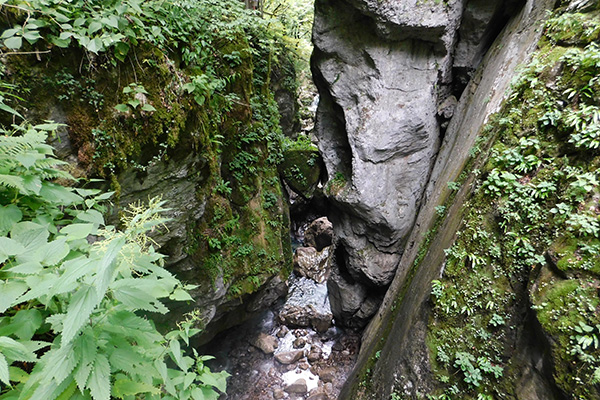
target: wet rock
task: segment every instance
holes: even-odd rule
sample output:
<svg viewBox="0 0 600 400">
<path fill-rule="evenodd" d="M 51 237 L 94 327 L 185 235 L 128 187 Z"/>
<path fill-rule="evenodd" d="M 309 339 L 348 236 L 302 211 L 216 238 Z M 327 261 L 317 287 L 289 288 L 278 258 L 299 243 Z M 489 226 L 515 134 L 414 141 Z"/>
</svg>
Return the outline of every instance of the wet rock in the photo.
<svg viewBox="0 0 600 400">
<path fill-rule="evenodd" d="M 286 283 L 280 276 L 276 276 L 267 282 L 259 293 L 251 299 L 246 307 L 247 312 L 252 313 L 269 308 L 273 304 L 279 299 L 287 294 L 288 288 Z"/>
<path fill-rule="evenodd" d="M 320 379 L 324 381 L 325 382 L 333 382 L 336 378 L 336 372 L 335 368 L 329 367 L 331 368 L 326 368 L 320 371 L 319 374 Z"/>
<path fill-rule="evenodd" d="M 302 370 L 308 370 L 310 366 L 309 365 L 308 363 L 304 362 L 300 364 L 299 367 Z"/>
<path fill-rule="evenodd" d="M 273 392 L 273 398 L 279 400 L 279 399 L 283 399 L 285 396 L 285 392 L 281 389 L 275 389 Z"/>
<path fill-rule="evenodd" d="M 327 382 L 326 384 L 325 382 L 324 388 L 326 393 L 329 394 L 333 393 L 333 384 L 331 382 Z"/>
<path fill-rule="evenodd" d="M 327 282 L 332 312 L 336 320 L 340 325 L 355 328 L 361 328 L 365 326 L 377 310 L 380 303 L 379 299 L 369 295 L 367 288 L 354 280 L 349 276 L 341 274 L 337 267 L 334 267 Z"/>
<path fill-rule="evenodd" d="M 322 217 L 313 221 L 306 230 L 304 236 L 304 245 L 308 247 L 313 247 L 320 251 L 326 247 L 331 246 L 333 239 L 333 226 L 327 217 Z"/>
<path fill-rule="evenodd" d="M 293 344 L 294 348 L 299 349 L 303 348 L 305 346 L 306 342 L 306 338 L 302 337 L 300 337 L 295 340 L 294 340 Z"/>
<path fill-rule="evenodd" d="M 576 10 L 580 12 L 584 12 L 589 11 L 593 9 L 598 6 L 598 0 L 571 0 L 570 4 L 569 5 L 567 10 L 572 11 Z"/>
<path fill-rule="evenodd" d="M 326 393 L 321 392 L 317 392 L 312 394 L 306 399 L 309 400 L 328 400 L 329 398 Z"/>
<path fill-rule="evenodd" d="M 294 363 L 301 359 L 303 356 L 303 351 L 301 350 L 295 350 L 291 351 L 285 352 L 275 354 L 275 359 L 282 364 L 287 365 Z"/>
<path fill-rule="evenodd" d="M 268 355 L 273 354 L 275 350 L 278 346 L 278 339 L 270 335 L 264 334 L 266 333 L 261 333 L 258 337 L 254 342 L 253 345 L 259 349 L 264 353 Z"/>
<path fill-rule="evenodd" d="M 312 326 L 317 332 L 324 332 L 331 327 L 333 318 L 332 314 L 320 314 L 318 310 L 312 305 L 305 306 L 307 307 L 297 306 L 290 306 L 285 308 L 280 314 L 282 322 L 291 326 Z"/>
<path fill-rule="evenodd" d="M 313 247 L 299 247 L 294 254 L 294 271 L 301 276 L 309 278 L 320 284 L 325 281 L 328 275 L 329 270 L 329 266 L 331 259 L 330 248 L 327 247 L 320 251 Z"/>
<path fill-rule="evenodd" d="M 333 315 L 330 307 L 326 284 L 318 284 L 309 279 L 304 278 L 300 278 L 292 281 L 289 296 L 279 315 L 279 319 L 284 325 L 299 327 L 312 327 L 319 332 L 325 332 L 332 324 Z"/>
<path fill-rule="evenodd" d="M 286 327 L 288 326 L 282 325 L 277 332 L 276 336 L 279 338 L 281 338 L 285 337 L 288 332 L 289 332 L 289 328 Z"/>
<path fill-rule="evenodd" d="M 315 346 L 313 346 L 312 345 L 311 350 L 307 357 L 309 362 L 314 362 L 319 360 L 322 356 L 322 351 L 319 347 Z"/>
<path fill-rule="evenodd" d="M 446 119 L 450 119 L 453 115 L 457 105 L 458 105 L 458 101 L 455 96 L 450 96 L 442 102 L 438 107 L 438 115 Z"/>
<path fill-rule="evenodd" d="M 285 392 L 292 394 L 303 394 L 307 392 L 307 385 L 305 380 L 301 378 L 301 379 L 296 380 L 296 381 L 285 388 Z"/>
<path fill-rule="evenodd" d="M 391 283 L 407 237 L 412 227 L 429 173 L 439 145 L 438 105 L 437 86 L 450 81 L 452 56 L 451 51 L 463 6 L 461 2 L 433 2 L 362 0 L 343 1 L 339 0 L 320 0 L 315 2 L 315 20 L 313 34 L 315 49 L 312 60 L 315 79 L 321 97 L 315 128 L 329 181 L 324 185 L 333 207 L 330 215 L 336 237 L 346 253 L 348 268 L 359 282 L 383 287 Z M 357 35 L 349 26 L 362 26 L 361 34 Z M 401 41 L 410 37 L 418 41 Z"/>
<path fill-rule="evenodd" d="M 325 332 L 331 327 L 333 322 L 332 318 L 330 318 L 330 314 L 322 315 L 324 314 L 316 314 L 310 321 L 311 325 L 317 332 L 321 333 Z"/>
</svg>

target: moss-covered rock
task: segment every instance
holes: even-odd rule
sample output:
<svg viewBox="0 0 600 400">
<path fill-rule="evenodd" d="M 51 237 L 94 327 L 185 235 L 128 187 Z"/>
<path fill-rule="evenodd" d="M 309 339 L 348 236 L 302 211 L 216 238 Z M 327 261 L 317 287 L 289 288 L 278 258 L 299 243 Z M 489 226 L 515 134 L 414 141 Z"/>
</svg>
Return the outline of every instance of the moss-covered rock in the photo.
<svg viewBox="0 0 600 400">
<path fill-rule="evenodd" d="M 600 351 L 594 343 L 600 318 L 598 313 L 599 261 L 598 163 L 599 154 L 589 131 L 597 129 L 587 113 L 596 113 L 598 90 L 594 79 L 600 72 L 597 65 L 586 61 L 598 55 L 598 35 L 593 31 L 587 39 L 573 36 L 564 21 L 596 22 L 594 14 L 571 14 L 562 8 L 547 22 L 545 34 L 531 62 L 514 82 L 513 93 L 489 125 L 495 136 L 487 164 L 478 174 L 474 193 L 463 207 L 465 214 L 462 226 L 452 247 L 446 251 L 446 266 L 442 280 L 434 281 L 432 293 L 433 311 L 429 324 L 428 342 L 434 373 L 442 389 L 435 392 L 440 397 L 460 393 L 460 398 L 518 398 L 523 384 L 519 377 L 528 362 L 518 353 L 532 351 L 518 348 L 527 343 L 526 336 L 540 334 L 544 337 L 533 348 L 545 345 L 546 358 L 538 372 L 546 375 L 548 390 L 554 390 L 553 385 L 568 398 L 597 399 L 600 395 L 595 385 L 600 377 Z"/>
<path fill-rule="evenodd" d="M 283 161 L 279 167 L 280 172 L 285 182 L 289 185 L 291 189 L 305 198 L 311 199 L 320 180 L 322 165 L 318 149 L 298 149 L 292 148 L 284 150 L 283 157 Z"/>
<path fill-rule="evenodd" d="M 6 61 L 6 76 L 20 88 L 27 88 L 22 105 L 17 108 L 34 123 L 50 119 L 67 125 L 58 135 L 65 139 L 61 154 L 82 178 L 100 178 L 116 192 L 112 222 L 118 224 L 119 213 L 128 204 L 159 196 L 168 202 L 166 229 L 151 236 L 166 255 L 169 269 L 181 279 L 198 286 L 193 292 L 195 303 L 179 309 L 180 313 L 199 308 L 205 324 L 217 320 L 226 312 L 236 308 L 243 310 L 233 322 L 238 323 L 248 314 L 276 299 L 267 296 L 250 309 L 241 305 L 250 298 L 260 298 L 259 292 L 271 292 L 274 279 L 283 280 L 291 271 L 291 253 L 288 210 L 279 181 L 277 165 L 281 158 L 279 116 L 270 86 L 270 65 L 262 64 L 275 49 L 270 45 L 266 47 L 243 34 L 219 38 L 214 65 L 210 67 L 181 63 L 181 54 L 168 51 L 141 40 L 123 63 L 105 54 L 93 55 L 74 45 L 66 49 L 52 48 L 48 54 L 13 56 Z M 277 52 L 286 53 L 281 43 L 276 43 Z M 295 80 L 281 72 L 281 79 Z M 213 89 L 200 91 L 203 84 Z"/>
</svg>

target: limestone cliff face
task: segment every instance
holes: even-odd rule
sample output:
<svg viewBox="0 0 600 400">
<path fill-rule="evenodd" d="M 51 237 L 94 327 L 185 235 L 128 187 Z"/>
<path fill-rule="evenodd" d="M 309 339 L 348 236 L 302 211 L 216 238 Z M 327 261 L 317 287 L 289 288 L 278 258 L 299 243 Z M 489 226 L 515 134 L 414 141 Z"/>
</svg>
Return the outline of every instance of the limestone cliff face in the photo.
<svg viewBox="0 0 600 400">
<path fill-rule="evenodd" d="M 313 36 L 315 47 L 312 65 L 321 100 L 317 113 L 316 131 L 328 176 L 326 190 L 333 206 L 332 216 L 338 241 L 337 262 L 340 271 L 330 281 L 332 303 L 337 319 L 349 326 L 363 326 L 374 312 L 382 294 L 394 277 L 417 213 L 444 132 L 464 85 L 508 17 L 519 9 L 521 2 L 507 1 L 445 1 L 317 0 Z M 361 292 L 361 301 L 356 301 L 356 292 Z M 372 304 L 366 309 L 362 304 Z"/>
<path fill-rule="evenodd" d="M 338 243 L 338 272 L 332 275 L 332 306 L 337 318 L 352 326 L 364 323 L 377 282 L 364 270 L 379 271 L 382 264 L 377 255 L 392 249 L 399 261 L 393 265 L 395 274 L 379 310 L 365 331 L 359 361 L 340 399 L 516 399 L 521 400 L 598 399 L 594 377 L 599 349 L 581 343 L 596 333 L 598 292 L 597 255 L 585 256 L 586 243 L 598 242 L 598 233 L 572 232 L 551 208 L 562 202 L 573 204 L 572 215 L 584 214 L 596 222 L 599 214 L 597 179 L 576 200 L 571 193 L 575 176 L 597 176 L 598 149 L 577 144 L 578 128 L 565 121 L 570 114 L 598 104 L 598 87 L 587 84 L 599 74 L 600 65 L 584 61 L 596 56 L 600 37 L 598 0 L 548 1 L 527 0 L 519 4 L 470 0 L 461 5 L 455 38 L 448 41 L 449 33 L 433 29 L 435 18 L 419 16 L 419 8 L 426 2 L 432 10 L 441 5 L 422 1 L 411 10 L 416 22 L 395 37 L 383 26 L 397 26 L 402 17 L 392 18 L 389 11 L 403 2 L 348 2 L 343 8 L 363 24 L 347 37 L 354 44 L 370 26 L 379 42 L 391 47 L 419 43 L 422 49 L 436 41 L 431 54 L 438 59 L 438 73 L 433 81 L 422 80 L 415 93 L 429 93 L 437 107 L 435 121 L 443 135 L 440 143 L 420 138 L 418 124 L 407 130 L 415 153 L 431 148 L 429 163 L 404 165 L 408 170 L 371 169 L 370 191 L 357 177 L 375 162 L 365 162 L 364 150 L 356 144 L 369 135 L 369 113 L 360 114 L 347 99 L 360 92 L 365 71 L 346 64 L 331 76 L 324 67 L 340 57 L 320 44 L 319 35 L 331 37 L 351 24 L 315 30 L 317 50 L 314 63 L 324 101 L 319 110 L 321 143 L 331 181 L 329 195 L 336 207 Z M 379 238 L 377 211 L 384 214 L 384 201 L 371 210 L 373 192 L 379 193 L 380 199 L 406 196 L 400 189 L 385 193 L 385 182 L 409 173 L 423 175 L 424 188 L 413 191 L 413 213 L 399 227 L 407 233 L 392 244 Z M 493 197 L 488 191 L 495 172 L 512 170 L 521 195 L 508 195 L 509 189 Z M 508 157 L 519 152 L 546 160 L 518 174 Z M 553 193 L 538 200 L 530 189 L 541 186 L 555 176 Z M 349 70 L 354 72 L 352 89 L 338 90 Z M 409 31 L 422 22 L 422 40 L 411 39 Z M 426 107 L 406 118 L 410 121 L 428 116 Z M 365 122 L 357 127 L 349 122 L 356 111 Z M 589 86 L 589 94 L 566 100 L 565 93 L 580 93 Z M 445 115 L 452 94 L 458 99 L 455 109 Z M 377 95 L 354 100 L 379 104 Z M 522 144 L 528 139 L 538 144 L 534 151 Z M 329 156 L 337 146 L 346 158 Z M 560 115 L 556 121 L 543 123 L 550 114 Z M 439 47 L 449 43 L 447 60 Z M 369 245 L 373 255 L 359 259 Z M 336 172 L 345 173 L 346 180 L 336 179 Z M 450 16 L 453 3 L 448 1 L 446 12 Z M 323 12 L 323 17 L 331 19 L 332 12 Z M 436 40 L 426 31 L 439 33 Z M 393 108 L 387 108 L 393 122 Z"/>
</svg>

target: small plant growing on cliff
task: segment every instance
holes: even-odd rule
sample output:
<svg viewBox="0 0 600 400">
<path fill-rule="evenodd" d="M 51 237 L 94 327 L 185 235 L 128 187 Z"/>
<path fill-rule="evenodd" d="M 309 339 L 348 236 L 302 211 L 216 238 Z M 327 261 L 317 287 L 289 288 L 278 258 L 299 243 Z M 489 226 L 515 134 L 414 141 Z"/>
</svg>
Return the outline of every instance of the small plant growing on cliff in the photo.
<svg viewBox="0 0 600 400">
<path fill-rule="evenodd" d="M 327 187 L 327 192 L 332 194 L 336 194 L 340 192 L 345 187 L 347 183 L 347 179 L 346 178 L 341 172 L 337 172 L 332 179 L 328 182 Z"/>
<path fill-rule="evenodd" d="M 157 111 L 151 104 L 147 103 L 147 97 L 148 93 L 142 84 L 132 83 L 123 88 L 123 94 L 129 95 L 130 99 L 124 104 L 117 104 L 115 107 L 116 110 L 125 113 L 129 112 L 131 110 L 137 110 L 141 106 L 140 110 L 148 112 L 152 112 Z"/>
</svg>

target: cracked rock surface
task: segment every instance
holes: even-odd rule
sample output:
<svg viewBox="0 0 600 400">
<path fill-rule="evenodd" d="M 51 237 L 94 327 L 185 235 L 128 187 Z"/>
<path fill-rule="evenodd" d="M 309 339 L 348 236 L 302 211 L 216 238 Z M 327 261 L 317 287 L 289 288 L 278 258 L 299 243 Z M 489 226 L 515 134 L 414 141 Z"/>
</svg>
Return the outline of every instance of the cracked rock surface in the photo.
<svg viewBox="0 0 600 400">
<path fill-rule="evenodd" d="M 372 300 L 384 292 L 394 277 L 409 234 L 412 228 L 448 120 L 452 115 L 458 85 L 452 86 L 455 72 L 466 80 L 479 63 L 489 41 L 497 33 L 485 28 L 517 5 L 515 1 L 496 1 L 454 0 L 441 2 L 409 0 L 317 0 L 315 6 L 313 74 L 321 99 L 317 112 L 316 132 L 328 179 L 324 189 L 333 207 L 329 216 L 333 224 L 336 238 L 336 260 L 340 273 L 332 275 L 337 287 L 363 285 Z M 347 303 L 357 300 L 343 296 L 350 291 L 338 291 L 340 295 L 331 299 L 334 316 L 345 326 L 364 326 L 378 306 L 358 309 L 349 315 Z"/>
</svg>

